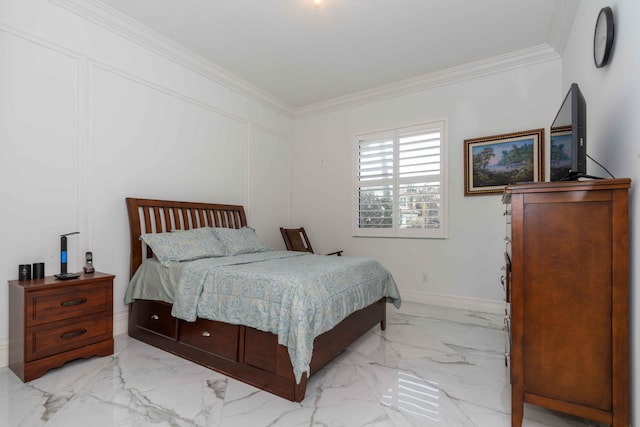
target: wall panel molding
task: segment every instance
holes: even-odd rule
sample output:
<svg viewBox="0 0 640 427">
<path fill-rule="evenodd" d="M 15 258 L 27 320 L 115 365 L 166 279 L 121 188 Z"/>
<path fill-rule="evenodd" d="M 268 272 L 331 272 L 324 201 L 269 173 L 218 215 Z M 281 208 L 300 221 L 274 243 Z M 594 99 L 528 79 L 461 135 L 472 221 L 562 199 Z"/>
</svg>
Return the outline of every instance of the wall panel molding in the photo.
<svg viewBox="0 0 640 427">
<path fill-rule="evenodd" d="M 76 60 L 80 60 L 84 55 L 59 45 L 52 43 L 34 35 L 23 31 L 4 23 L 0 23 L 0 31 L 25 40 L 69 57 Z"/>
<path fill-rule="evenodd" d="M 76 123 L 75 158 L 73 164 L 76 178 L 75 187 L 75 194 L 72 196 L 75 204 L 75 226 L 77 230 L 85 221 L 85 213 L 84 204 L 86 200 L 82 193 L 83 189 L 82 183 L 82 160 L 84 157 L 84 143 L 83 139 L 86 134 L 83 130 L 85 125 L 84 116 L 86 93 L 86 86 L 84 83 L 86 72 L 86 57 L 82 54 L 11 26 L 4 23 L 0 23 L 0 33 L 4 33 L 8 35 L 67 58 L 75 62 L 77 75 L 76 87 L 77 93 L 75 109 L 76 111 Z M 86 236 L 81 235 L 78 241 L 79 243 L 76 248 L 76 252 L 70 260 L 70 267 L 73 267 L 73 262 L 77 266 L 83 265 L 84 257 L 79 254 L 83 253 L 86 243 Z"/>
<path fill-rule="evenodd" d="M 258 123 L 252 122 L 251 123 L 251 127 L 272 135 L 273 136 L 280 138 L 284 140 L 289 140 L 290 136 L 278 131 L 272 129 Z"/>
<path fill-rule="evenodd" d="M 51 0 L 54 4 L 96 24 L 180 65 L 235 92 L 266 106 L 289 118 L 293 117 L 293 110 L 289 105 L 261 89 L 227 71 L 201 56 L 143 25 L 101 2 L 94 0 Z"/>
<path fill-rule="evenodd" d="M 90 60 L 90 79 L 93 84 L 93 74 L 95 69 L 99 69 L 161 93 L 179 100 L 207 110 L 243 124 L 247 125 L 251 122 L 247 119 L 229 112 L 197 99 L 183 94 L 139 76 L 130 73 L 108 64 L 95 60 Z"/>
</svg>

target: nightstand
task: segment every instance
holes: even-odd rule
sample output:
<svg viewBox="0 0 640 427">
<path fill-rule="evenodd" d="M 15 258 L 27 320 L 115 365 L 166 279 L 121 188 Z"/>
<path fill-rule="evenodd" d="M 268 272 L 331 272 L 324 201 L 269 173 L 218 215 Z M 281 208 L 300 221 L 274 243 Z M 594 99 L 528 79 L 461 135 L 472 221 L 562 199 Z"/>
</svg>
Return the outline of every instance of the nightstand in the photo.
<svg viewBox="0 0 640 427">
<path fill-rule="evenodd" d="M 25 382 L 41 377 L 48 370 L 58 367 L 74 359 L 96 356 L 107 356 L 113 354 L 114 345 L 113 334 L 113 285 L 114 275 L 96 272 L 91 274 L 82 274 L 78 279 L 59 280 L 52 276 L 39 279 L 21 281 L 15 280 L 9 282 L 9 368 Z"/>
</svg>

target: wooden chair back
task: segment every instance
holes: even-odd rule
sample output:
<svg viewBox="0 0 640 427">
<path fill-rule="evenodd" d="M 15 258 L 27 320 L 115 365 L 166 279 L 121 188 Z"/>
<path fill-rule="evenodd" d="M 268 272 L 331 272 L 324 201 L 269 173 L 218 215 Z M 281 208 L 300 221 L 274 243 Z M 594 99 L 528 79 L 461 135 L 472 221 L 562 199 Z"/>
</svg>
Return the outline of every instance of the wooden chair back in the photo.
<svg viewBox="0 0 640 427">
<path fill-rule="evenodd" d="M 292 228 L 286 229 L 281 227 L 280 230 L 287 250 L 292 251 L 307 252 L 314 253 L 304 227 L 296 228 Z"/>
<path fill-rule="evenodd" d="M 287 250 L 294 251 L 314 253 L 308 237 L 304 228 L 305 227 L 287 229 L 280 226 L 280 230 Z M 327 255 L 331 255 L 342 256 L 342 250 L 337 251 L 326 254 Z"/>
</svg>

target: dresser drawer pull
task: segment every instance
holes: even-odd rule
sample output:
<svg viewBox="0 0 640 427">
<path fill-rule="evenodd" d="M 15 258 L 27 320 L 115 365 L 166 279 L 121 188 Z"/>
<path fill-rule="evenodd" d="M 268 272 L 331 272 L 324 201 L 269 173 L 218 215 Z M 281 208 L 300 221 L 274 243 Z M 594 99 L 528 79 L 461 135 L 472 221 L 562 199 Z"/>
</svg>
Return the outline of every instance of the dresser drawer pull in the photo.
<svg viewBox="0 0 640 427">
<path fill-rule="evenodd" d="M 150 316 L 151 320 L 159 320 L 159 316 L 155 314 Z"/>
<path fill-rule="evenodd" d="M 74 306 L 83 304 L 87 302 L 87 298 L 86 298 L 82 297 L 84 298 L 79 298 L 74 300 L 70 300 L 61 302 L 60 305 L 64 307 Z"/>
<path fill-rule="evenodd" d="M 63 339 L 69 339 L 85 334 L 87 331 L 87 329 L 83 329 L 81 330 L 80 330 L 63 334 L 60 337 Z"/>
<path fill-rule="evenodd" d="M 210 332 L 206 331 L 203 331 L 201 335 L 204 337 L 209 337 L 211 336 Z"/>
</svg>

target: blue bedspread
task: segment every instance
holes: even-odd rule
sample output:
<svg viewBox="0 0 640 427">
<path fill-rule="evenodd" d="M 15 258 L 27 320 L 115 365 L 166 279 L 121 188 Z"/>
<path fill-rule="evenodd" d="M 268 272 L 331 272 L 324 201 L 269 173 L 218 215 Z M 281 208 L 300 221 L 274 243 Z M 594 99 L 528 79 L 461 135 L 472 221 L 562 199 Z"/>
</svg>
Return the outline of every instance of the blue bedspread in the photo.
<svg viewBox="0 0 640 427">
<path fill-rule="evenodd" d="M 192 322 L 198 317 L 235 324 L 242 324 L 278 335 L 278 342 L 288 348 L 296 380 L 299 384 L 303 372 L 308 372 L 312 355 L 314 338 L 331 329 L 350 314 L 373 303 L 384 296 L 398 308 L 400 305 L 400 295 L 392 276 L 380 263 L 369 258 L 324 256 L 284 251 L 268 251 L 229 257 L 203 259 L 181 264 L 179 277 L 172 314 L 176 317 Z"/>
</svg>

